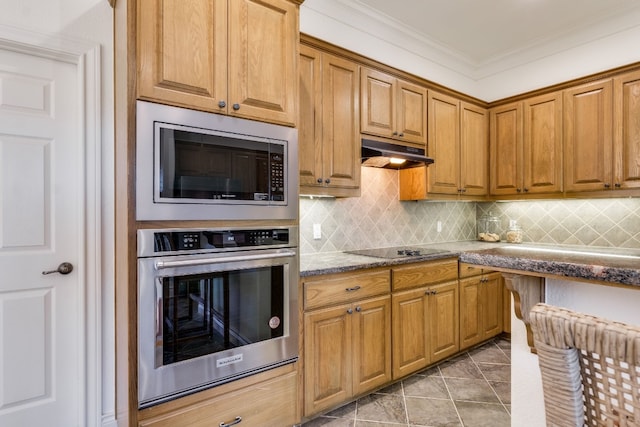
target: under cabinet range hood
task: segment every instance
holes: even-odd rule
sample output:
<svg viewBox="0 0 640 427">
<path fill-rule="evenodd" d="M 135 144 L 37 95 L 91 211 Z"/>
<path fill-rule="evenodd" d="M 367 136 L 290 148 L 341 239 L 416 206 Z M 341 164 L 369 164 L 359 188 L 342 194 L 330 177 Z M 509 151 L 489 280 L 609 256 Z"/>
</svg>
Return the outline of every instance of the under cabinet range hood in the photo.
<svg viewBox="0 0 640 427">
<path fill-rule="evenodd" d="M 425 149 L 375 140 L 363 138 L 362 141 L 361 155 L 362 165 L 372 167 L 398 169 L 402 169 L 432 164 L 434 160 L 426 156 Z"/>
</svg>

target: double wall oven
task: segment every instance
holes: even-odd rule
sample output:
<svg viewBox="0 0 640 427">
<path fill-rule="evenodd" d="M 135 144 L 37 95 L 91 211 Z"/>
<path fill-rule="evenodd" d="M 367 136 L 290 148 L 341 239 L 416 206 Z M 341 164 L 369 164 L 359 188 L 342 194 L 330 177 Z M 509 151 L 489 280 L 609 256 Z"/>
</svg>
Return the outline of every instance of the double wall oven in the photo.
<svg viewBox="0 0 640 427">
<path fill-rule="evenodd" d="M 137 230 L 138 282 L 138 406 L 143 408 L 294 361 L 298 358 L 298 204 L 297 131 L 292 128 L 146 102 L 138 100 L 136 143 L 136 221 L 165 221 L 152 224 L 176 224 L 175 228 L 151 229 L 144 226 Z M 194 221 L 198 220 L 198 228 L 184 228 Z"/>
</svg>

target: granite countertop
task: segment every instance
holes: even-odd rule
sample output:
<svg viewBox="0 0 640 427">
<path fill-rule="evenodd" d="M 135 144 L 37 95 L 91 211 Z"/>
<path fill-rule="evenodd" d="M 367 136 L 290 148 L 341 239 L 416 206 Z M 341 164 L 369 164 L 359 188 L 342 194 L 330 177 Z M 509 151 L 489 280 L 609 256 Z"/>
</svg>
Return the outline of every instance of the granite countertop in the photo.
<svg viewBox="0 0 640 427">
<path fill-rule="evenodd" d="M 503 270 L 515 270 L 547 276 L 555 276 L 627 285 L 640 286 L 640 249 L 596 248 L 572 246 L 556 246 L 536 244 L 526 244 L 524 245 L 500 245 L 491 249 L 467 251 L 460 254 L 459 260 L 463 262 L 487 266 Z"/>
<path fill-rule="evenodd" d="M 382 267 L 456 257 L 462 262 L 492 267 L 498 270 L 521 271 L 525 274 L 562 277 L 636 286 L 640 286 L 640 249 L 597 248 L 573 246 L 562 246 L 538 244 L 522 244 L 490 243 L 475 241 L 454 242 L 420 245 L 407 245 L 415 248 L 437 249 L 442 252 L 422 256 L 388 259 L 349 254 L 344 252 L 335 252 L 301 255 L 300 260 L 300 276 L 304 277 L 316 275 L 345 272 L 366 268 Z"/>
<path fill-rule="evenodd" d="M 431 254 L 401 258 L 389 259 L 350 254 L 345 252 L 330 252 L 311 254 L 305 254 L 300 256 L 300 276 L 305 277 L 317 275 L 345 272 L 367 268 L 383 267 L 448 258 L 457 257 L 463 252 L 477 250 L 494 247 L 496 243 L 488 243 L 476 241 L 461 241 L 459 242 L 452 242 L 432 244 L 417 244 L 405 245 L 409 247 L 440 250 L 442 252 Z"/>
</svg>

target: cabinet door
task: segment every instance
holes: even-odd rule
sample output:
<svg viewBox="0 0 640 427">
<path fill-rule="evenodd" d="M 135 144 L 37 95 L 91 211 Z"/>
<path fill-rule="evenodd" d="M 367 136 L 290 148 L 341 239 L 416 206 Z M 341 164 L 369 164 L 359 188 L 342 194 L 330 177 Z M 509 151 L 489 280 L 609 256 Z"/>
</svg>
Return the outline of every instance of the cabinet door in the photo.
<svg viewBox="0 0 640 427">
<path fill-rule="evenodd" d="M 612 187 L 612 80 L 604 80 L 569 89 L 564 92 L 564 133 L 565 137 L 564 164 L 564 176 L 565 190 L 570 192 L 602 190 Z"/>
<path fill-rule="evenodd" d="M 428 336 L 427 324 L 428 306 L 428 297 L 425 287 L 413 290 L 392 294 L 392 303 L 393 369 L 393 378 L 398 379 L 426 367 L 429 363 Z"/>
<path fill-rule="evenodd" d="M 305 45 L 300 45 L 299 71 L 300 71 L 299 104 L 300 112 L 298 122 L 299 159 L 300 186 L 323 186 L 322 181 L 318 183 L 317 178 L 322 178 L 322 75 L 321 52 Z"/>
<path fill-rule="evenodd" d="M 391 381 L 391 300 L 389 295 L 375 299 L 354 303 L 353 314 L 353 359 L 352 363 L 353 383 L 353 395 L 359 395 Z"/>
<path fill-rule="evenodd" d="M 378 71 L 363 68 L 361 78 L 361 92 L 362 96 L 361 109 L 361 132 L 386 137 L 392 137 L 396 129 L 395 117 L 396 105 L 395 87 L 396 83 L 396 79 L 388 75 Z"/>
<path fill-rule="evenodd" d="M 562 191 L 562 97 L 560 92 L 557 92 L 525 100 L 523 104 L 524 108 L 523 169 L 523 193 L 549 193 Z"/>
<path fill-rule="evenodd" d="M 488 191 L 488 164 L 489 159 L 488 114 L 487 110 L 461 101 L 460 111 L 461 115 L 460 120 L 460 182 L 463 195 L 475 196 L 482 195 L 486 195 Z"/>
<path fill-rule="evenodd" d="M 360 155 L 361 147 L 358 124 L 359 116 L 359 68 L 356 63 L 327 54 L 323 54 L 322 71 L 323 78 L 322 101 L 323 110 L 322 114 L 323 164 L 323 178 L 326 185 L 331 187 L 348 188 L 360 188 Z"/>
<path fill-rule="evenodd" d="M 494 108 L 490 112 L 490 192 L 494 195 L 508 195 L 519 194 L 522 190 L 522 103 L 514 103 Z"/>
<path fill-rule="evenodd" d="M 408 142 L 415 143 L 426 146 L 427 142 L 427 89 L 404 81 L 398 81 L 397 88 L 397 118 L 398 128 L 396 129 L 399 139 Z"/>
<path fill-rule="evenodd" d="M 459 100 L 451 97 L 430 91 L 429 96 L 428 132 L 429 136 L 428 149 L 428 155 L 436 161 L 427 168 L 430 192 L 441 194 L 459 194 L 461 189 L 460 180 L 460 150 L 459 128 L 460 116 Z"/>
<path fill-rule="evenodd" d="M 481 277 L 477 276 L 466 279 L 460 281 L 460 346 L 462 349 L 470 347 L 482 341 L 483 337 L 483 331 L 481 311 L 481 298 L 480 293 Z"/>
<path fill-rule="evenodd" d="M 482 292 L 482 311 L 483 340 L 493 337 L 501 333 L 503 329 L 503 295 L 502 278 L 500 273 L 494 273 L 483 277 L 484 281 L 481 282 Z"/>
<path fill-rule="evenodd" d="M 614 187 L 623 189 L 640 188 L 640 143 L 640 122 L 638 118 L 640 114 L 640 70 L 614 78 Z"/>
<path fill-rule="evenodd" d="M 459 303 L 458 280 L 432 286 L 429 289 L 436 293 L 429 296 L 429 320 L 430 342 L 430 355 L 431 363 L 434 363 L 458 352 L 459 348 Z"/>
<path fill-rule="evenodd" d="M 193 0 L 186 6 L 182 2 L 153 0 L 138 0 L 137 29 L 138 74 L 137 78 L 138 98 L 152 100 L 181 106 L 212 111 L 227 111 L 217 106 L 220 101 L 226 100 L 227 86 L 227 0 Z"/>
<path fill-rule="evenodd" d="M 305 333 L 304 344 L 304 411 L 306 417 L 345 401 L 352 395 L 352 315 L 348 313 L 350 305 L 342 305 L 337 307 L 318 310 L 304 314 L 304 329 Z"/>
<path fill-rule="evenodd" d="M 297 114 L 296 108 L 298 81 L 297 65 L 298 61 L 298 6 L 287 0 L 234 0 L 229 2 L 229 14 L 228 59 L 229 63 L 228 96 L 228 113 L 234 115 L 288 125 L 295 125 Z"/>
</svg>

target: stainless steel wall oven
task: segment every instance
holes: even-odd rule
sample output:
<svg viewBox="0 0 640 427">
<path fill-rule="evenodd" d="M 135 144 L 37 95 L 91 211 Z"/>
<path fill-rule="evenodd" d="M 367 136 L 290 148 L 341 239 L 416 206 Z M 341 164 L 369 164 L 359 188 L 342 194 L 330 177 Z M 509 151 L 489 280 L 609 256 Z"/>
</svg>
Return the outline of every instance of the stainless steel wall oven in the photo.
<svg viewBox="0 0 640 427">
<path fill-rule="evenodd" d="M 229 228 L 219 229 L 143 229 L 138 231 L 138 342 L 139 362 L 138 369 L 139 407 L 145 407 L 274 367 L 295 361 L 298 355 L 297 283 L 298 279 L 298 227 L 282 227 Z"/>
</svg>

